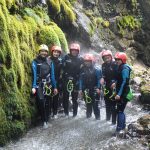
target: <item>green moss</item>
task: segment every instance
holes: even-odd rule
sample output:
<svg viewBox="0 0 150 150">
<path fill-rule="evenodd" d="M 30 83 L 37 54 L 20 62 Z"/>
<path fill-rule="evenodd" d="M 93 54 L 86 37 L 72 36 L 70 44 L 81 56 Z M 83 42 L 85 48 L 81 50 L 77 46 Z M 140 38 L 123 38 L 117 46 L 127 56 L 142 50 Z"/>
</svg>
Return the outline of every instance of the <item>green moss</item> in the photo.
<svg viewBox="0 0 150 150">
<path fill-rule="evenodd" d="M 51 23 L 51 27 L 53 28 L 59 39 L 60 44 L 62 49 L 65 53 L 68 53 L 69 52 L 68 47 L 67 41 L 64 34 L 60 28 L 54 23 Z"/>
<path fill-rule="evenodd" d="M 10 128 L 11 126 L 10 131 L 11 134 L 10 137 L 14 139 L 18 139 L 19 136 L 20 138 L 21 134 L 22 136 L 25 131 L 25 126 L 24 122 L 19 121 L 15 120 L 16 121 L 10 121 L 9 124 Z"/>
<path fill-rule="evenodd" d="M 36 14 L 37 15 L 42 19 L 44 24 L 49 24 L 50 23 L 50 19 L 47 13 L 46 14 L 46 10 L 43 10 L 45 9 L 41 6 L 38 5 L 33 8 L 33 9 Z"/>
<path fill-rule="evenodd" d="M 108 28 L 110 25 L 109 21 L 106 20 L 102 22 L 103 27 Z"/>
<path fill-rule="evenodd" d="M 3 104 L 0 104 L 0 130 L 1 128 L 0 133 L 0 146 L 2 146 L 6 143 L 8 139 L 7 134 L 8 134 L 7 131 L 8 130 L 7 127 L 7 122 L 5 113 L 1 106 Z M 1 98 L 0 101 L 1 103 Z"/>
<path fill-rule="evenodd" d="M 76 17 L 74 13 L 71 8 L 71 4 L 67 1 L 69 0 L 64 0 L 63 2 L 62 0 L 61 6 L 63 10 L 65 15 L 67 18 L 66 19 L 70 22 L 74 22 L 76 19 Z"/>
<path fill-rule="evenodd" d="M 89 18 L 93 20 L 94 19 L 94 15 L 92 10 L 84 10 L 84 12 Z"/>
<path fill-rule="evenodd" d="M 150 102 L 150 91 L 149 86 L 150 88 L 150 82 L 146 82 L 145 84 L 141 86 L 140 91 L 141 89 L 141 96 L 140 100 L 144 103 L 145 103 L 149 104 Z"/>
<path fill-rule="evenodd" d="M 146 83 L 146 84 L 141 86 L 141 90 L 142 94 L 148 95 L 149 94 L 150 96 L 150 91 L 149 87 L 150 83 Z"/>
<path fill-rule="evenodd" d="M 69 0 L 72 5 L 78 0 Z"/>
<path fill-rule="evenodd" d="M 64 22 L 65 24 L 66 22 L 70 23 L 74 22 L 76 20 L 76 16 L 72 9 L 72 6 L 70 2 L 68 1 L 70 0 L 60 0 L 62 1 L 58 0 L 49 0 L 48 3 L 49 7 L 49 11 L 50 15 L 54 18 L 52 19 L 55 19 L 55 16 L 59 15 L 60 21 Z"/>
<path fill-rule="evenodd" d="M 13 5 L 15 5 L 15 0 L 6 0 L 6 5 L 9 10 L 12 6 Z"/>
<path fill-rule="evenodd" d="M 6 1 L 5 0 L 1 0 L 0 2 L 0 6 L 1 5 L 5 7 L 6 5 Z"/>
<path fill-rule="evenodd" d="M 10 8 L 13 1 L 7 1 L 7 7 L 6 4 L 6 0 L 1 0 L 0 3 L 0 60 L 3 64 L 3 66 L 0 70 L 0 130 L 0 145 L 4 145 L 8 141 L 13 138 L 21 136 L 24 133 L 31 123 L 31 118 L 34 118 L 35 112 L 36 114 L 36 109 L 33 104 L 31 107 L 29 100 L 30 100 L 31 82 L 31 63 L 37 52 L 37 47 L 41 44 L 46 44 L 50 46 L 54 44 L 60 45 L 64 51 L 68 52 L 68 47 L 66 39 L 64 34 L 60 28 L 55 24 L 50 22 L 51 19 L 48 16 L 41 8 L 36 8 L 33 10 L 29 8 L 25 8 L 25 10 L 22 17 L 18 14 L 14 15 L 10 15 L 8 8 Z M 40 10 L 39 12 L 36 10 Z"/>
<path fill-rule="evenodd" d="M 29 32 L 36 34 L 37 29 L 38 27 L 35 21 L 32 17 L 25 16 L 24 18 L 26 23 L 27 23 L 30 31 Z"/>
<path fill-rule="evenodd" d="M 33 9 L 29 8 L 25 8 L 24 10 L 26 15 L 33 18 L 35 21 L 39 26 L 43 25 L 43 20 L 37 15 Z"/>
<path fill-rule="evenodd" d="M 89 32 L 90 30 L 89 35 L 92 36 L 93 35 L 95 30 L 95 26 L 91 23 L 89 25 Z"/>
<path fill-rule="evenodd" d="M 99 27 L 103 21 L 103 18 L 101 17 L 96 17 L 94 21 L 97 27 Z"/>
<path fill-rule="evenodd" d="M 124 16 L 119 18 L 118 20 L 117 18 L 117 24 L 121 34 L 124 34 L 126 32 L 124 30 L 126 29 L 133 30 L 141 28 L 141 24 L 135 17 L 128 15 L 129 16 Z"/>
<path fill-rule="evenodd" d="M 40 44 L 44 43 L 50 47 L 53 45 L 55 45 L 55 44 L 60 46 L 60 44 L 59 39 L 57 35 L 53 29 L 53 28 L 49 26 L 45 26 L 43 27 L 42 27 L 39 33 L 39 38 Z"/>
<path fill-rule="evenodd" d="M 60 13 L 61 10 L 60 5 L 60 1 L 58 0 L 49 0 L 49 6 L 50 4 L 53 12 L 53 13 L 57 14 Z"/>
<path fill-rule="evenodd" d="M 130 0 L 129 3 L 130 1 L 130 5 L 131 7 L 133 12 L 137 10 L 138 6 L 138 4 L 137 0 Z"/>
</svg>

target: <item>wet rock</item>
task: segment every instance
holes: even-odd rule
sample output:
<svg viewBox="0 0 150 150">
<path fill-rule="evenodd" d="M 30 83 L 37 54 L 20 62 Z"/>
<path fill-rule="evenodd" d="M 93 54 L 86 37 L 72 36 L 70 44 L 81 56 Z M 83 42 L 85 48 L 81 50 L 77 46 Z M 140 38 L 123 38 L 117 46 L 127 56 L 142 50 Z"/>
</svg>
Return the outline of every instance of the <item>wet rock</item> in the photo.
<svg viewBox="0 0 150 150">
<path fill-rule="evenodd" d="M 139 77 L 134 77 L 133 80 L 136 85 L 140 85 L 142 81 L 143 80 Z"/>
<path fill-rule="evenodd" d="M 142 127 L 143 126 L 137 123 L 131 123 L 133 124 L 129 124 L 128 127 L 128 134 L 132 137 L 142 137 L 139 135 L 143 135 L 144 133 L 144 128 Z"/>
<path fill-rule="evenodd" d="M 148 128 L 149 130 L 150 122 L 150 115 L 145 115 L 147 116 L 144 116 L 138 119 L 138 121 L 144 128 Z"/>
<path fill-rule="evenodd" d="M 141 94 L 140 101 L 143 103 L 150 104 L 150 82 L 146 83 L 146 84 L 141 86 L 140 91 L 141 89 Z"/>
<path fill-rule="evenodd" d="M 83 1 L 83 6 L 86 8 L 91 9 L 95 7 L 96 5 L 96 4 L 95 0 L 91 0 L 93 1 L 89 0 L 84 1 L 86 0 Z"/>
<path fill-rule="evenodd" d="M 138 45 L 139 48 L 137 48 L 138 54 L 138 55 L 144 62 L 146 64 L 149 66 L 150 66 L 150 41 L 149 43 L 150 39 L 150 29 L 149 31 L 150 27 L 149 26 L 150 20 L 148 19 L 150 14 L 149 8 L 150 6 L 150 1 L 148 0 L 144 0 L 146 1 L 139 1 L 140 5 L 140 8 L 143 14 L 144 14 L 143 17 L 143 23 L 142 30 L 136 33 L 134 38 L 137 43 L 135 46 Z"/>
<path fill-rule="evenodd" d="M 89 36 L 90 30 L 90 24 L 92 24 L 91 20 L 86 16 L 82 10 L 83 9 L 81 4 L 79 4 L 79 3 L 75 5 L 75 9 L 74 10 L 77 16 L 77 20 L 75 25 L 73 25 L 73 31 L 72 29 L 73 34 L 72 32 L 73 36 L 72 34 L 73 38 L 72 36 L 71 39 L 74 39 L 78 41 L 84 42 L 82 43 L 88 47 L 90 46 L 90 34 Z M 76 37 L 78 39 L 75 39 Z"/>
<path fill-rule="evenodd" d="M 103 48 L 107 48 L 112 50 L 116 50 L 115 49 L 112 45 L 107 44 L 107 46 L 105 42 L 100 35 L 99 30 L 96 28 L 95 27 L 91 19 L 87 16 L 83 10 L 83 8 L 82 4 L 77 3 L 74 10 L 77 16 L 77 19 L 76 24 L 73 24 L 72 34 L 70 35 L 69 35 L 71 40 L 72 39 L 76 41 L 80 41 L 81 43 L 81 45 L 83 52 L 85 48 L 85 52 L 86 51 L 93 49 L 98 52 L 100 52 Z"/>
<path fill-rule="evenodd" d="M 142 110 L 149 111 L 150 111 L 150 104 L 144 104 Z"/>
<path fill-rule="evenodd" d="M 128 126 L 128 130 L 127 135 L 133 138 L 134 137 L 142 138 L 142 139 L 146 138 L 148 142 L 149 140 L 150 142 L 150 115 L 145 115 L 147 116 L 144 116 L 138 119 L 138 121 L 130 124 Z M 146 140 L 141 140 L 145 142 L 143 143 L 148 143 L 144 141 Z"/>
</svg>

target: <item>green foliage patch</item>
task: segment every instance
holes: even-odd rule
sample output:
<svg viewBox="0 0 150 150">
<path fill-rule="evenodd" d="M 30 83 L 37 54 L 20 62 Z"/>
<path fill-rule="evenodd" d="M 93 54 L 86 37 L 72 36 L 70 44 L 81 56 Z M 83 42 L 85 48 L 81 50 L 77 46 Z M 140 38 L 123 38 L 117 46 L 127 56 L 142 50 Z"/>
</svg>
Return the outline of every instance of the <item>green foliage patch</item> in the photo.
<svg viewBox="0 0 150 150">
<path fill-rule="evenodd" d="M 22 15 L 18 14 L 11 14 L 9 9 L 14 5 L 16 5 L 14 0 L 1 0 L 0 3 L 0 62 L 2 63 L 2 67 L 0 69 L 0 146 L 2 146 L 11 139 L 15 139 L 19 137 L 24 134 L 30 125 L 32 119 L 36 113 L 36 109 L 35 104 L 31 105 L 30 101 L 31 81 L 32 77 L 31 68 L 31 62 L 38 52 L 37 50 L 39 45 L 44 43 L 50 46 L 54 44 L 61 46 L 66 53 L 68 50 L 68 46 L 65 35 L 63 32 L 55 23 L 51 22 L 52 19 L 48 17 L 47 13 L 39 6 L 32 9 L 30 8 L 23 8 Z"/>
</svg>

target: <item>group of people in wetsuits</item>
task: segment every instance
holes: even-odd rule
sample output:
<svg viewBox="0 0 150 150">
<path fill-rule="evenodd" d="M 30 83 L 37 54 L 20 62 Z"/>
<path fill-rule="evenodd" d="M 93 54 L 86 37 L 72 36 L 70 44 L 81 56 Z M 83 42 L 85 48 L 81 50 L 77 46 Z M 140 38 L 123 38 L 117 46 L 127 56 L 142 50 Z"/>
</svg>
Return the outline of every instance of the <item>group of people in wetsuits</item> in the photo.
<svg viewBox="0 0 150 150">
<path fill-rule="evenodd" d="M 109 121 L 112 117 L 112 124 L 116 124 L 117 121 L 116 133 L 121 131 L 125 129 L 125 117 L 124 110 L 128 101 L 126 97 L 129 91 L 129 82 L 131 69 L 129 65 L 126 64 L 127 58 L 126 54 L 122 52 L 117 52 L 114 57 L 116 61 L 114 61 L 112 53 L 110 50 L 102 50 L 101 55 L 103 62 L 101 69 L 95 66 L 95 59 L 93 55 L 88 53 L 83 55 L 83 57 L 80 57 L 80 45 L 77 43 L 72 43 L 69 48 L 69 53 L 62 57 L 61 58 L 62 51 L 61 47 L 57 45 L 52 46 L 51 48 L 44 44 L 40 45 L 39 49 L 39 53 L 37 57 L 33 60 L 32 65 L 33 77 L 32 88 L 32 92 L 36 97 L 36 101 L 38 109 L 40 113 L 41 119 L 43 123 L 43 128 L 47 128 L 48 126 L 49 117 L 57 118 L 58 108 L 60 93 L 64 94 L 62 103 L 65 117 L 69 117 L 69 101 L 71 100 L 72 103 L 73 115 L 72 117 L 76 117 L 78 113 L 78 96 L 83 98 L 85 102 L 86 108 L 86 117 L 89 118 L 92 116 L 92 109 L 96 120 L 100 120 L 100 111 L 98 107 L 100 96 L 103 90 L 106 107 L 106 120 Z M 49 54 L 49 48 L 50 50 L 50 57 Z"/>
</svg>

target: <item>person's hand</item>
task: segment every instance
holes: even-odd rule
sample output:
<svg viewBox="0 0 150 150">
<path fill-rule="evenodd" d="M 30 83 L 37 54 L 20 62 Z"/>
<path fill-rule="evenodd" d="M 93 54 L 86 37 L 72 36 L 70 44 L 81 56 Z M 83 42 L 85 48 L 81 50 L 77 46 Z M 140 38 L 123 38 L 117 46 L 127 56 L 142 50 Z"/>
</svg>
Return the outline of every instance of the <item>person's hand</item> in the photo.
<svg viewBox="0 0 150 150">
<path fill-rule="evenodd" d="M 100 89 L 97 88 L 96 91 L 99 96 L 100 94 Z"/>
<path fill-rule="evenodd" d="M 105 83 L 104 78 L 101 78 L 100 80 L 100 84 L 103 85 L 104 85 L 104 81 Z"/>
<path fill-rule="evenodd" d="M 36 92 L 36 88 L 32 88 L 32 94 L 34 94 L 35 96 Z"/>
<path fill-rule="evenodd" d="M 83 97 L 83 93 L 82 90 L 79 90 L 78 94 L 81 99 Z"/>
<path fill-rule="evenodd" d="M 120 100 L 120 96 L 118 95 L 116 95 L 115 98 L 116 100 Z"/>
<path fill-rule="evenodd" d="M 115 89 L 116 87 L 116 83 L 114 83 L 111 85 L 111 89 Z"/>
<path fill-rule="evenodd" d="M 58 91 L 55 87 L 54 91 L 54 95 L 57 95 L 58 93 Z"/>
</svg>

